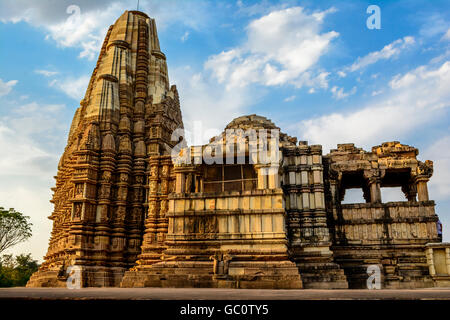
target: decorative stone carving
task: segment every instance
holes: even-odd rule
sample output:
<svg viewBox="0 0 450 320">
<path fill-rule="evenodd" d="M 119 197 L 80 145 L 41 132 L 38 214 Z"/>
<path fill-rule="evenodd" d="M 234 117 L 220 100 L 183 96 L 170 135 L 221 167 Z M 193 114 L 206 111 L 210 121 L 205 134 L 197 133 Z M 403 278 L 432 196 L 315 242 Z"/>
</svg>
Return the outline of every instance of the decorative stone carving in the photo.
<svg viewBox="0 0 450 320">
<path fill-rule="evenodd" d="M 117 286 L 128 287 L 163 286 L 249 288 L 361 288 L 365 286 L 367 265 L 381 265 L 384 288 L 403 288 L 433 286 L 437 275 L 450 265 L 442 263 L 442 254 L 448 259 L 450 252 L 447 247 L 425 245 L 429 242 L 439 242 L 434 202 L 429 199 L 427 184 L 433 173 L 433 162 L 417 160 L 418 150 L 397 141 L 382 143 L 368 152 L 350 143 L 342 144 L 323 157 L 321 145 L 311 145 L 281 132 L 271 120 L 257 115 L 241 116 L 231 121 L 224 129 L 233 129 L 233 134 L 225 131 L 219 136 L 224 152 L 222 160 L 237 160 L 231 163 L 209 165 L 199 156 L 211 146 L 196 146 L 179 152 L 189 163 L 173 162 L 170 151 L 180 141 L 172 141 L 172 132 L 183 127 L 177 88 L 169 85 L 166 59 L 160 48 L 155 21 L 140 11 L 126 11 L 108 31 L 85 95 L 72 121 L 66 149 L 60 159 L 52 201 L 55 209 L 49 218 L 54 222 L 45 261 L 29 281 L 28 286 L 66 286 L 62 275 L 69 266 L 79 266 L 84 286 Z M 272 149 L 278 157 L 274 164 L 263 163 L 254 150 L 266 150 L 261 138 L 267 134 L 268 142 L 278 142 Z M 405 194 L 405 201 L 384 203 L 379 189 L 383 187 L 400 187 Z M 346 189 L 362 188 L 365 203 L 343 204 Z M 226 143 L 244 141 L 240 159 Z M 215 149 L 214 157 L 221 153 Z"/>
</svg>

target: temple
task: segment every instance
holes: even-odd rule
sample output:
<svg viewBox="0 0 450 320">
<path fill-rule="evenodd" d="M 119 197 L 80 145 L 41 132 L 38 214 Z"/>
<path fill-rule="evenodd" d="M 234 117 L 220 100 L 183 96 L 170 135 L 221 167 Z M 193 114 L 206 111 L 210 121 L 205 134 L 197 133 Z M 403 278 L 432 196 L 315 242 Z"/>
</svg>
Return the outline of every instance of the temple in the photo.
<svg viewBox="0 0 450 320">
<path fill-rule="evenodd" d="M 423 288 L 450 284 L 450 245 L 442 243 L 434 201 L 429 199 L 427 184 L 433 173 L 433 161 L 418 161 L 418 149 L 396 141 L 383 143 L 368 152 L 351 144 L 341 144 L 324 156 L 320 145 L 310 145 L 284 133 L 269 119 L 256 115 L 239 116 L 228 124 L 222 134 L 201 146 L 187 146 L 183 139 L 174 139 L 176 130 L 184 128 L 176 86 L 170 86 L 165 55 L 161 52 L 154 19 L 139 11 L 126 11 L 108 30 L 84 98 L 74 115 L 65 150 L 59 162 L 53 197 L 54 210 L 49 218 L 54 222 L 45 262 L 28 282 L 27 287 L 65 287 L 73 267 L 77 267 L 82 287 L 197 287 L 294 289 L 307 288 L 327 289 L 366 288 L 371 269 L 380 270 L 381 288 Z M 381 188 L 395 188 L 404 192 L 404 201 L 383 203 Z M 345 203 L 344 198 L 348 189 L 360 189 L 364 203 Z"/>
</svg>

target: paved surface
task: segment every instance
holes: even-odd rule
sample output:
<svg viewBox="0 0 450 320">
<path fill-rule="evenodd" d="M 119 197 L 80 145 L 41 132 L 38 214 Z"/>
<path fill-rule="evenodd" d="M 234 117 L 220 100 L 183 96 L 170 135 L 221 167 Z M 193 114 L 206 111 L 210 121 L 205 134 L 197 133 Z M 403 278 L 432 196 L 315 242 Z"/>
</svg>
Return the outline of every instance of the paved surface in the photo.
<svg viewBox="0 0 450 320">
<path fill-rule="evenodd" d="M 71 290 L 62 288 L 0 288 L 0 301 L 6 299 L 49 300 L 138 300 L 373 300 L 428 300 L 439 299 L 450 300 L 450 288 L 438 288 L 407 290 L 314 290 L 310 289 L 302 290 L 266 290 L 244 289 L 215 289 L 183 288 L 88 288 Z"/>
</svg>

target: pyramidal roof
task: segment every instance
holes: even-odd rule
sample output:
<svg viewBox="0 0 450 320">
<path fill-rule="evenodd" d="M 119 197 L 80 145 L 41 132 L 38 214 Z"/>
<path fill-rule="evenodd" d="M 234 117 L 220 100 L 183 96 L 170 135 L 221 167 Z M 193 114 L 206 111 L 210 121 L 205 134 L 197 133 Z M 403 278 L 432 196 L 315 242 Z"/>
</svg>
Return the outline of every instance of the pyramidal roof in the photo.
<svg viewBox="0 0 450 320">
<path fill-rule="evenodd" d="M 121 91 L 126 87 L 132 87 L 136 81 L 136 90 L 151 95 L 154 103 L 160 102 L 169 92 L 169 81 L 165 54 L 161 53 L 155 20 L 144 13 L 139 11 L 125 11 L 109 29 L 99 54 L 98 60 L 81 105 L 86 107 L 86 117 L 99 115 L 104 110 L 119 110 L 120 101 L 118 87 L 121 86 Z M 149 72 L 148 79 L 142 79 L 145 72 Z"/>
</svg>

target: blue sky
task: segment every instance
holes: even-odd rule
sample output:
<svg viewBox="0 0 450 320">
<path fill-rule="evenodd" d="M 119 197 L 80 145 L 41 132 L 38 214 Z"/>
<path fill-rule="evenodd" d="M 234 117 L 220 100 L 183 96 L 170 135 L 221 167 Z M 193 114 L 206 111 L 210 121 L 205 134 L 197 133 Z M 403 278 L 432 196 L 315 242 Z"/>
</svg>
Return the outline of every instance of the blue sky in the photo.
<svg viewBox="0 0 450 320">
<path fill-rule="evenodd" d="M 385 141 L 397 140 L 420 149 L 420 160 L 433 159 L 435 172 L 429 184 L 430 197 L 437 202 L 436 210 L 444 225 L 444 240 L 450 241 L 450 11 L 449 1 L 152 1 L 140 0 L 140 9 L 156 19 L 161 47 L 167 57 L 170 81 L 178 86 L 185 125 L 188 129 L 200 123 L 206 133 L 196 144 L 204 142 L 236 116 L 255 113 L 271 118 L 284 132 L 315 144 L 322 144 L 325 154 L 338 143 L 352 142 L 366 150 Z M 41 260 L 46 251 L 52 223 L 45 218 L 53 211 L 49 201 L 59 158 L 64 149 L 71 120 L 86 88 L 107 28 L 126 10 L 135 10 L 137 1 L 39 0 L 0 0 L 0 149 L 4 151 L 0 161 L 0 206 L 15 208 L 32 217 L 34 234 L 31 240 L 14 248 L 13 253 L 32 252 L 35 259 Z M 366 8 L 373 3 L 381 8 L 381 29 L 368 29 Z M 384 201 L 399 198 L 398 191 L 383 191 Z M 72 4 L 78 6 L 79 12 L 70 10 Z"/>
</svg>

